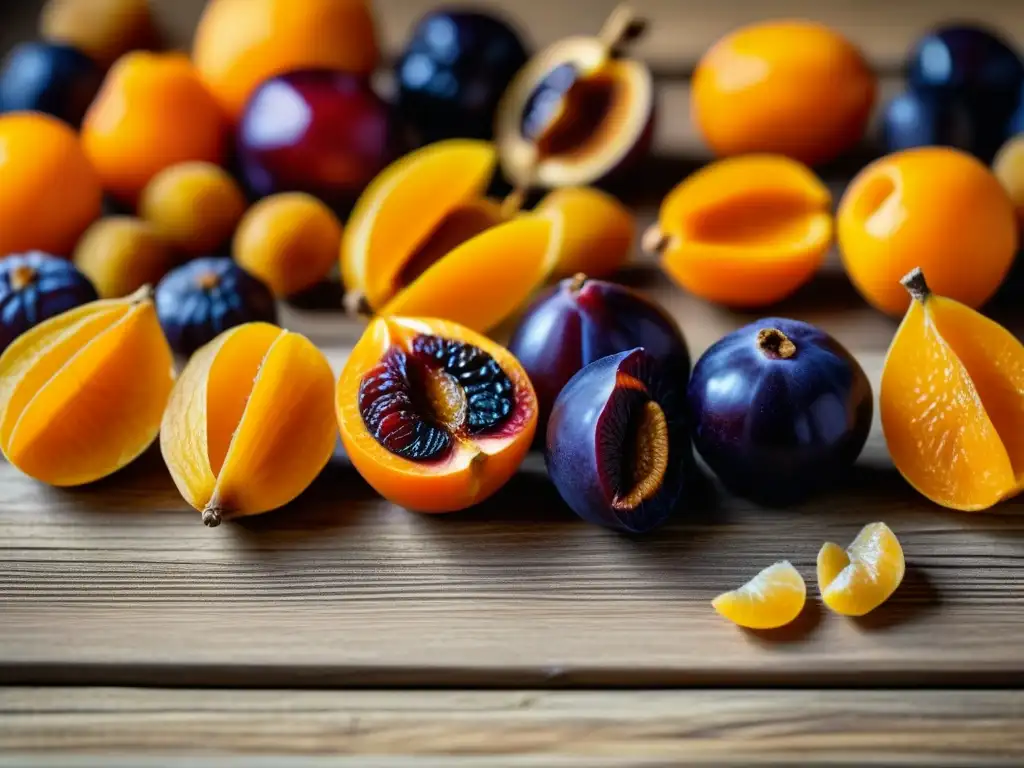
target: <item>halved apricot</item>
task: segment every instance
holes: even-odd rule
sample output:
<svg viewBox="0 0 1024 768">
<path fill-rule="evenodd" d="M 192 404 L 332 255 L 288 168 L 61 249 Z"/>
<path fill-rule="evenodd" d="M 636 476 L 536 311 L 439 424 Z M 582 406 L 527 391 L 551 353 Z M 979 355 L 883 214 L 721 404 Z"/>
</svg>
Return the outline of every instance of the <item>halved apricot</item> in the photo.
<svg viewBox="0 0 1024 768">
<path fill-rule="evenodd" d="M 817 557 L 817 574 L 823 601 L 832 611 L 849 616 L 862 616 L 877 608 L 889 598 L 901 583 L 905 572 L 905 562 L 902 547 L 892 530 L 883 522 L 866 525 L 846 550 L 831 542 L 824 544 Z"/>
<path fill-rule="evenodd" d="M 894 465 L 914 488 L 938 505 L 965 511 L 983 510 L 1018 492 L 1024 484 L 1024 347 L 1010 332 L 958 301 L 932 294 L 919 268 L 902 280 L 913 300 L 887 353 L 881 380 L 880 408 L 883 431 Z"/>
<path fill-rule="evenodd" d="M 204 524 L 215 527 L 223 520 L 263 513 L 289 503 L 314 480 L 332 456 L 338 433 L 332 416 L 333 374 L 324 355 L 305 337 L 267 323 L 255 322 L 229 329 L 194 354 L 175 386 L 164 414 L 160 437 L 162 455 L 182 496 L 201 513 Z"/>
<path fill-rule="evenodd" d="M 537 407 L 535 394 L 529 379 L 511 353 L 481 335 L 454 323 L 435 319 L 383 317 L 372 321 L 347 361 L 336 390 L 336 409 L 342 437 L 351 461 L 367 482 L 389 501 L 415 511 L 436 513 L 460 510 L 486 499 L 510 479 L 527 453 L 536 429 Z"/>
<path fill-rule="evenodd" d="M 635 218 L 631 211 L 612 195 L 591 187 L 566 187 L 554 191 L 545 196 L 533 211 L 540 214 L 557 215 L 561 217 L 561 236 L 553 277 L 561 278 L 583 273 L 593 278 L 608 277 L 625 265 L 630 258 L 636 234 Z"/>
<path fill-rule="evenodd" d="M 490 330 L 520 306 L 547 278 L 558 255 L 556 237 L 561 217 L 520 214 L 482 196 L 496 167 L 493 145 L 476 140 L 449 140 L 429 145 L 394 162 L 373 181 L 357 202 L 342 239 L 341 268 L 346 288 L 365 301 L 369 308 L 382 315 L 437 315 L 480 331 Z"/>
<path fill-rule="evenodd" d="M 753 629 L 775 629 L 790 623 L 797 618 L 803 609 L 806 599 L 806 585 L 799 572 L 787 561 L 781 561 L 764 569 L 745 584 L 734 590 L 721 594 L 712 601 L 712 606 L 719 614 L 742 627 Z"/>
<path fill-rule="evenodd" d="M 826 186 L 803 164 L 779 155 L 751 155 L 717 161 L 698 171 L 676 186 L 662 203 L 658 222 L 644 234 L 644 249 L 662 254 L 662 269 L 685 289 L 709 301 L 740 307 L 762 306 L 782 300 L 811 278 L 820 265 L 832 242 L 831 196 Z"/>
<path fill-rule="evenodd" d="M 154 441 L 174 379 L 172 354 L 160 328 L 148 288 L 126 299 L 96 301 L 49 319 L 17 338 L 0 357 L 0 448 L 11 463 L 25 473 L 53 486 L 83 485 L 106 476 L 129 464 Z"/>
</svg>

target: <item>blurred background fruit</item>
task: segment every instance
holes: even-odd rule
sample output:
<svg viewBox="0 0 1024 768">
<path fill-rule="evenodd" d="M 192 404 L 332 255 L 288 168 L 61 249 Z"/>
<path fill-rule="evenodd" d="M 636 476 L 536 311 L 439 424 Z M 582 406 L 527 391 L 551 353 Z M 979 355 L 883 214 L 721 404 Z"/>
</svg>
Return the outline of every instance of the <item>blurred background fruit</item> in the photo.
<svg viewBox="0 0 1024 768">
<path fill-rule="evenodd" d="M 272 77 L 298 70 L 327 69 L 367 76 L 375 69 L 379 58 L 374 23 L 367 0 L 211 0 L 207 5 L 196 29 L 193 46 L 193 57 L 199 74 L 231 120 L 239 118 L 246 102 L 261 83 Z"/>
<path fill-rule="evenodd" d="M 994 172 L 1013 202 L 1017 211 L 1019 223 L 1024 227 L 1024 132 L 1008 140 L 996 155 L 993 165 Z"/>
<path fill-rule="evenodd" d="M 93 60 L 75 48 L 66 45 L 42 42 L 26 42 L 18 45 L 9 52 L 0 71 L 0 112 L 29 110 L 47 113 L 66 121 L 76 129 L 102 83 L 102 72 Z"/>
<path fill-rule="evenodd" d="M 910 90 L 891 99 L 884 109 L 882 131 L 883 145 L 888 152 L 933 145 L 953 147 L 970 153 L 984 160 L 990 159 L 1004 140 L 1006 133 L 1006 114 L 997 110 L 993 112 L 991 105 L 971 105 L 964 99 Z"/>
<path fill-rule="evenodd" d="M 527 53 L 519 34 L 509 22 L 497 16 L 473 11 L 438 10 L 422 18 L 413 30 L 395 69 L 398 86 L 398 107 L 404 119 L 415 128 L 422 144 L 446 138 L 461 137 L 487 139 L 493 135 L 495 112 L 501 96 L 516 73 L 527 62 Z"/>
<path fill-rule="evenodd" d="M 397 136 L 392 130 L 389 107 L 370 87 L 366 79 L 342 72 L 319 70 L 292 73 L 268 80 L 259 87 L 246 107 L 238 129 L 238 157 L 242 176 L 252 195 L 258 197 L 282 191 L 301 191 L 310 193 L 339 208 L 349 207 L 363 189 L 396 155 Z"/>
<path fill-rule="evenodd" d="M 58 119 L 38 113 L 19 112 L 0 116 L 0 256 L 21 251 L 39 250 L 64 256 L 69 256 L 81 233 L 100 215 L 102 200 L 101 184 L 74 131 Z"/>
<path fill-rule="evenodd" d="M 174 263 L 169 248 L 158 236 L 152 225 L 140 219 L 128 216 L 110 216 L 95 222 L 83 235 L 75 250 L 73 260 L 78 269 L 90 279 L 101 298 L 120 298 L 128 295 L 145 285 L 154 285 L 170 270 Z"/>
<path fill-rule="evenodd" d="M 151 14 L 150 0 L 48 0 L 40 15 L 40 33 L 44 39 L 70 45 L 89 55 L 104 69 L 123 54 L 135 49 L 148 49 L 160 46 L 160 36 Z"/>
<path fill-rule="evenodd" d="M 159 238 L 178 251 L 192 256 L 217 252 L 228 242 L 244 212 L 247 204 L 244 194 L 230 174 L 216 164 L 200 161 L 192 161 L 171 166 L 157 173 L 144 188 L 139 200 L 138 215 L 151 224 Z"/>
<path fill-rule="evenodd" d="M 82 142 L 107 191 L 125 202 L 134 202 L 140 192 L 158 172 L 178 163 L 199 160 L 220 164 L 224 159 L 226 144 L 226 125 L 217 104 L 202 84 L 187 57 L 178 53 L 161 54 L 134 52 L 121 57 L 109 72 L 99 94 L 85 116 L 82 128 Z"/>
</svg>

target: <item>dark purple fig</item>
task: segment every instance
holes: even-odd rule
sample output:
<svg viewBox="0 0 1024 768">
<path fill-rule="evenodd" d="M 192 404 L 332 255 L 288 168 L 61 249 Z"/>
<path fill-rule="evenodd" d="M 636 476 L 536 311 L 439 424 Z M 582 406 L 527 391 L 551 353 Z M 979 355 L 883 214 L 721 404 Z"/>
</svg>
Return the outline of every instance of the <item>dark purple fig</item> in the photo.
<svg viewBox="0 0 1024 768">
<path fill-rule="evenodd" d="M 688 389 L 689 421 L 697 451 L 723 483 L 736 494 L 771 504 L 783 504 L 802 500 L 835 479 L 855 461 L 863 448 L 871 423 L 873 405 L 871 387 L 860 365 L 838 341 L 809 323 L 769 317 L 746 326 L 722 338 L 705 352 L 695 365 Z"/>
<path fill-rule="evenodd" d="M 1024 63 L 1009 43 L 993 30 L 971 25 L 951 25 L 932 30 L 918 41 L 911 52 L 907 65 L 909 83 L 914 90 L 931 92 L 947 96 L 973 94 L 994 99 L 1015 98 L 1024 82 Z"/>
<path fill-rule="evenodd" d="M 4 350 L 18 336 L 43 321 L 76 307 L 98 299 L 97 292 L 91 282 L 68 260 L 37 251 L 23 254 L 9 255 L 0 260 L 0 351 Z"/>
<path fill-rule="evenodd" d="M 188 356 L 226 330 L 243 323 L 259 321 L 277 323 L 277 312 L 273 294 L 265 284 L 244 270 L 229 257 L 202 257 L 186 263 L 167 274 L 157 286 L 155 293 L 156 310 L 163 330 L 173 350 L 182 356 Z"/>
<path fill-rule="evenodd" d="M 102 84 L 103 73 L 94 61 L 76 48 L 64 44 L 45 42 L 24 42 L 11 49 L 0 71 L 0 112 L 23 111 L 28 110 L 48 113 L 78 128 L 87 109 Z"/>
<path fill-rule="evenodd" d="M 609 355 L 641 347 L 664 368 L 664 376 L 681 391 L 685 388 L 690 362 L 687 345 L 676 323 L 659 306 L 637 293 L 617 284 L 578 276 L 562 281 L 538 298 L 527 311 L 516 329 L 508 348 L 521 362 L 536 390 L 539 409 L 538 434 L 543 438 L 547 418 L 559 393 L 572 376 L 586 365 Z"/>
<path fill-rule="evenodd" d="M 683 388 L 667 379 L 657 361 L 639 347 L 594 361 L 574 375 L 556 400 L 547 428 L 545 457 L 548 472 L 564 501 L 584 520 L 625 532 L 644 533 L 664 523 L 679 505 L 693 457 L 685 422 Z"/>
</svg>

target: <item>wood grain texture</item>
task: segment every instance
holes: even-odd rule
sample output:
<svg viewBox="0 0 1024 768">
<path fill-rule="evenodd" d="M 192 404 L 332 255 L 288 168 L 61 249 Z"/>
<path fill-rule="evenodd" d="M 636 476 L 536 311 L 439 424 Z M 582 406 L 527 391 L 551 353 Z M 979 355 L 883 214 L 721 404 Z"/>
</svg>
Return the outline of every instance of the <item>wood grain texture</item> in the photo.
<svg viewBox="0 0 1024 768">
<path fill-rule="evenodd" d="M 0 764 L 80 764 L 90 758 L 107 767 L 153 756 L 144 765 L 179 764 L 221 766 L 241 760 L 279 761 L 275 765 L 311 765 L 317 758 L 352 759 L 347 765 L 545 766 L 766 765 L 819 764 L 861 766 L 869 764 L 995 766 L 1020 765 L 1024 758 L 1024 694 L 1013 692 L 945 690 L 917 691 L 804 691 L 562 692 L 523 691 L 373 692 L 144 690 L 119 688 L 0 688 Z"/>
</svg>

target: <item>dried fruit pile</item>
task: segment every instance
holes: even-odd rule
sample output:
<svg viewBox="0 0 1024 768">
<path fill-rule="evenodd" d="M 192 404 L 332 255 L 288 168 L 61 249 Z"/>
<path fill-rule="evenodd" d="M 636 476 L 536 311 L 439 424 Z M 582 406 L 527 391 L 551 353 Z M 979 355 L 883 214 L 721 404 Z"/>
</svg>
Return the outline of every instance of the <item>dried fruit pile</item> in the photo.
<svg viewBox="0 0 1024 768">
<path fill-rule="evenodd" d="M 493 495 L 514 475 L 532 446 L 543 450 L 550 479 L 568 507 L 588 522 L 631 533 L 648 532 L 688 509 L 700 471 L 695 452 L 730 492 L 774 505 L 800 502 L 835 485 L 857 459 L 869 432 L 875 399 L 859 363 L 835 338 L 806 323 L 774 316 L 748 324 L 712 345 L 694 364 L 675 320 L 649 298 L 610 281 L 630 260 L 637 234 L 634 214 L 615 197 L 591 185 L 630 172 L 652 146 L 656 102 L 652 74 L 634 52 L 645 26 L 624 4 L 594 36 L 569 37 L 532 56 L 514 26 L 485 12 L 438 10 L 421 19 L 395 66 L 396 95 L 389 105 L 370 84 L 379 59 L 375 21 L 367 0 L 208 0 L 190 55 L 164 51 L 146 0 L 49 0 L 38 40 L 13 49 L 0 74 L 0 448 L 14 467 L 54 486 L 83 484 L 117 472 L 159 438 L 174 483 L 207 525 L 284 506 L 304 491 L 330 460 L 339 433 L 354 467 L 385 499 L 423 513 L 463 510 Z M 832 213 L 832 194 L 809 165 L 830 161 L 861 142 L 876 95 L 876 81 L 858 48 L 831 29 L 807 21 L 759 23 L 730 33 L 706 53 L 693 76 L 692 111 L 698 129 L 719 159 L 680 181 L 641 240 L 673 281 L 701 300 L 745 308 L 773 305 L 811 281 L 836 238 L 852 284 L 880 311 L 905 316 L 886 359 L 879 401 L 884 436 L 897 469 L 928 499 L 953 509 L 984 510 L 1024 487 L 1024 346 L 977 310 L 1003 282 L 1017 250 L 1024 203 L 1024 138 L 1011 139 L 996 156 L 994 175 L 983 163 L 1024 123 L 1024 65 L 1007 43 L 978 28 L 946 27 L 930 32 L 910 54 L 910 88 L 886 109 L 886 140 L 897 151 L 863 168 Z M 817 560 L 822 600 L 837 613 L 859 616 L 886 601 L 904 576 L 903 548 L 883 523 L 868 525 L 847 550 L 826 543 Z M 278 326 L 278 304 L 316 288 L 338 268 L 350 313 L 373 315 L 336 381 L 324 355 L 307 338 Z M 795 620 L 807 599 L 804 579 L 784 560 L 713 602 L 716 610 L 742 626 L 771 629 Z M 508 350 L 486 335 L 504 324 L 513 330 Z M 117 214 L 100 216 L 105 193 Z"/>
</svg>

